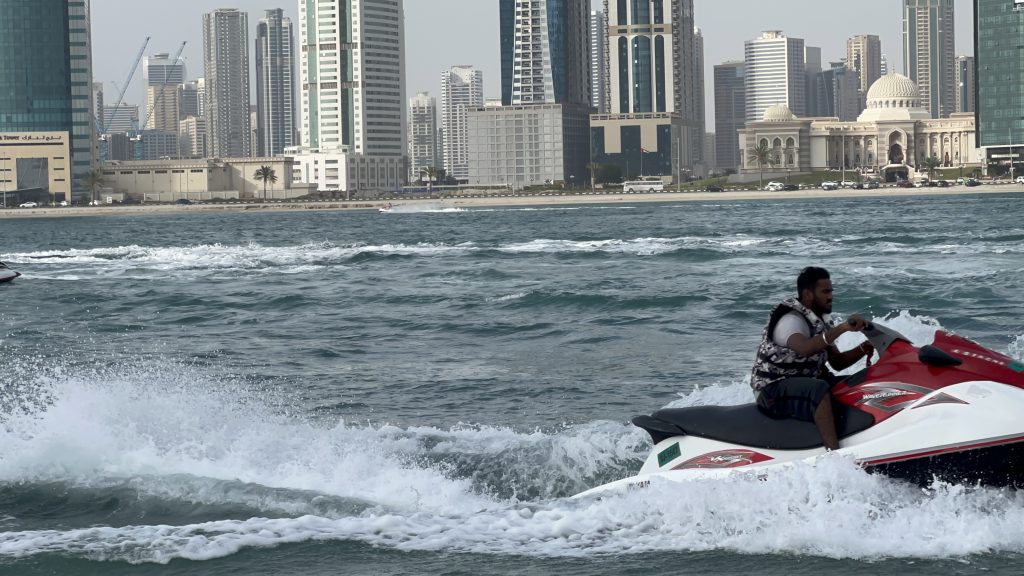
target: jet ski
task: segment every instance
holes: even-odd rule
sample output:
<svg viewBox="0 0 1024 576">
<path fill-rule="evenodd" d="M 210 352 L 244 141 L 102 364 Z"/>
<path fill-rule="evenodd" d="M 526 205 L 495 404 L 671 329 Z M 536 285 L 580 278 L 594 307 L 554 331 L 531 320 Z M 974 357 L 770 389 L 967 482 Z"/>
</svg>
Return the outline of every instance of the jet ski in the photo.
<svg viewBox="0 0 1024 576">
<path fill-rule="evenodd" d="M 21 274 L 11 269 L 5 264 L 2 262 L 0 262 L 0 283 L 4 283 L 9 282 L 20 276 Z"/>
<path fill-rule="evenodd" d="M 933 343 L 918 348 L 896 331 L 875 322 L 863 332 L 880 356 L 875 364 L 845 378 L 832 389 L 840 447 L 835 453 L 851 457 L 865 469 L 925 486 L 937 479 L 954 483 L 979 484 L 1003 487 L 1024 487 L 1024 364 L 962 337 L 939 330 Z M 770 478 L 771 473 L 802 462 L 811 464 L 826 452 L 814 423 L 767 417 L 754 403 L 740 406 L 706 406 L 659 410 L 648 416 L 638 416 L 631 422 L 649 433 L 655 445 L 637 475 L 583 492 L 577 497 L 646 487 L 656 482 L 725 477 L 736 473 L 751 473 L 760 478 Z"/>
</svg>

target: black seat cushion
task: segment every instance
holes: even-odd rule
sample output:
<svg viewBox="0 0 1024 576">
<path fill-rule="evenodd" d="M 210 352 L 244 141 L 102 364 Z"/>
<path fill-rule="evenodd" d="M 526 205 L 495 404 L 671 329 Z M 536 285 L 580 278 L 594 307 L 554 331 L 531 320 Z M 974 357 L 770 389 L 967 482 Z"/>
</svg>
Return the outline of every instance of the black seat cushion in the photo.
<svg viewBox="0 0 1024 576">
<path fill-rule="evenodd" d="M 787 450 L 811 449 L 822 446 L 820 434 L 813 423 L 789 419 L 778 420 L 768 417 L 759 410 L 755 403 L 737 406 L 706 406 L 660 410 L 651 415 L 634 418 L 633 423 L 649 432 L 656 443 L 671 436 L 684 434 L 757 448 Z M 859 410 L 837 405 L 836 410 L 837 430 L 841 439 L 868 428 L 875 422 L 872 416 Z"/>
</svg>

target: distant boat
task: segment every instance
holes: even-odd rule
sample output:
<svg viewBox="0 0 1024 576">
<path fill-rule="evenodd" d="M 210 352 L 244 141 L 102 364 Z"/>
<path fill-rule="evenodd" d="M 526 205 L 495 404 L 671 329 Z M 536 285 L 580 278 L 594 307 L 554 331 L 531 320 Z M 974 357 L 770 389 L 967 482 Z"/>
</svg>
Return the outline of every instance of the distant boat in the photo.
<svg viewBox="0 0 1024 576">
<path fill-rule="evenodd" d="M 386 206 L 379 208 L 378 211 L 380 213 L 388 213 L 392 212 L 395 207 L 394 205 L 393 205 L 389 202 Z"/>
<path fill-rule="evenodd" d="M 5 264 L 2 262 L 0 262 L 0 283 L 4 283 L 9 282 L 16 278 L 21 274 L 11 269 Z"/>
</svg>

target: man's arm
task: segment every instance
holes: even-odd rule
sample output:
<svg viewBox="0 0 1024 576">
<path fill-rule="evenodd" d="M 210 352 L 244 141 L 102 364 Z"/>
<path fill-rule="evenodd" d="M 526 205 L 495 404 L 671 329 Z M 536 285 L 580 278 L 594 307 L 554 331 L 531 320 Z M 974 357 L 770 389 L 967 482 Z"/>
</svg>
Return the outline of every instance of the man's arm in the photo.
<svg viewBox="0 0 1024 576">
<path fill-rule="evenodd" d="M 871 344 L 867 342 L 863 342 L 854 348 L 845 352 L 841 352 L 834 346 L 830 347 L 829 354 L 829 363 L 836 372 L 840 372 L 851 366 L 863 358 L 872 354 L 874 350 Z"/>
<path fill-rule="evenodd" d="M 852 315 L 849 320 L 834 327 L 820 335 L 809 337 L 798 333 L 791 335 L 787 341 L 787 346 L 795 351 L 800 355 L 806 357 L 828 350 L 829 362 L 833 367 L 840 371 L 860 359 L 859 355 L 851 362 L 840 368 L 836 364 L 842 362 L 841 353 L 833 346 L 836 340 L 844 333 L 853 331 L 858 332 L 863 331 L 867 325 L 867 321 L 857 315 Z"/>
</svg>

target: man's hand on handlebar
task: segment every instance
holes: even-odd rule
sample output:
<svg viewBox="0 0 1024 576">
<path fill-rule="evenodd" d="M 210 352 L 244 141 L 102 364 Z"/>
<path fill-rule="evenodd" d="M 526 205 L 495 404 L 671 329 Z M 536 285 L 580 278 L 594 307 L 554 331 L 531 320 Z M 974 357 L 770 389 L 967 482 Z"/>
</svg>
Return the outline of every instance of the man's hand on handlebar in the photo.
<svg viewBox="0 0 1024 576">
<path fill-rule="evenodd" d="M 862 332 L 870 326 L 870 322 L 859 315 L 850 315 L 847 322 L 848 331 L 858 332 Z"/>
</svg>

